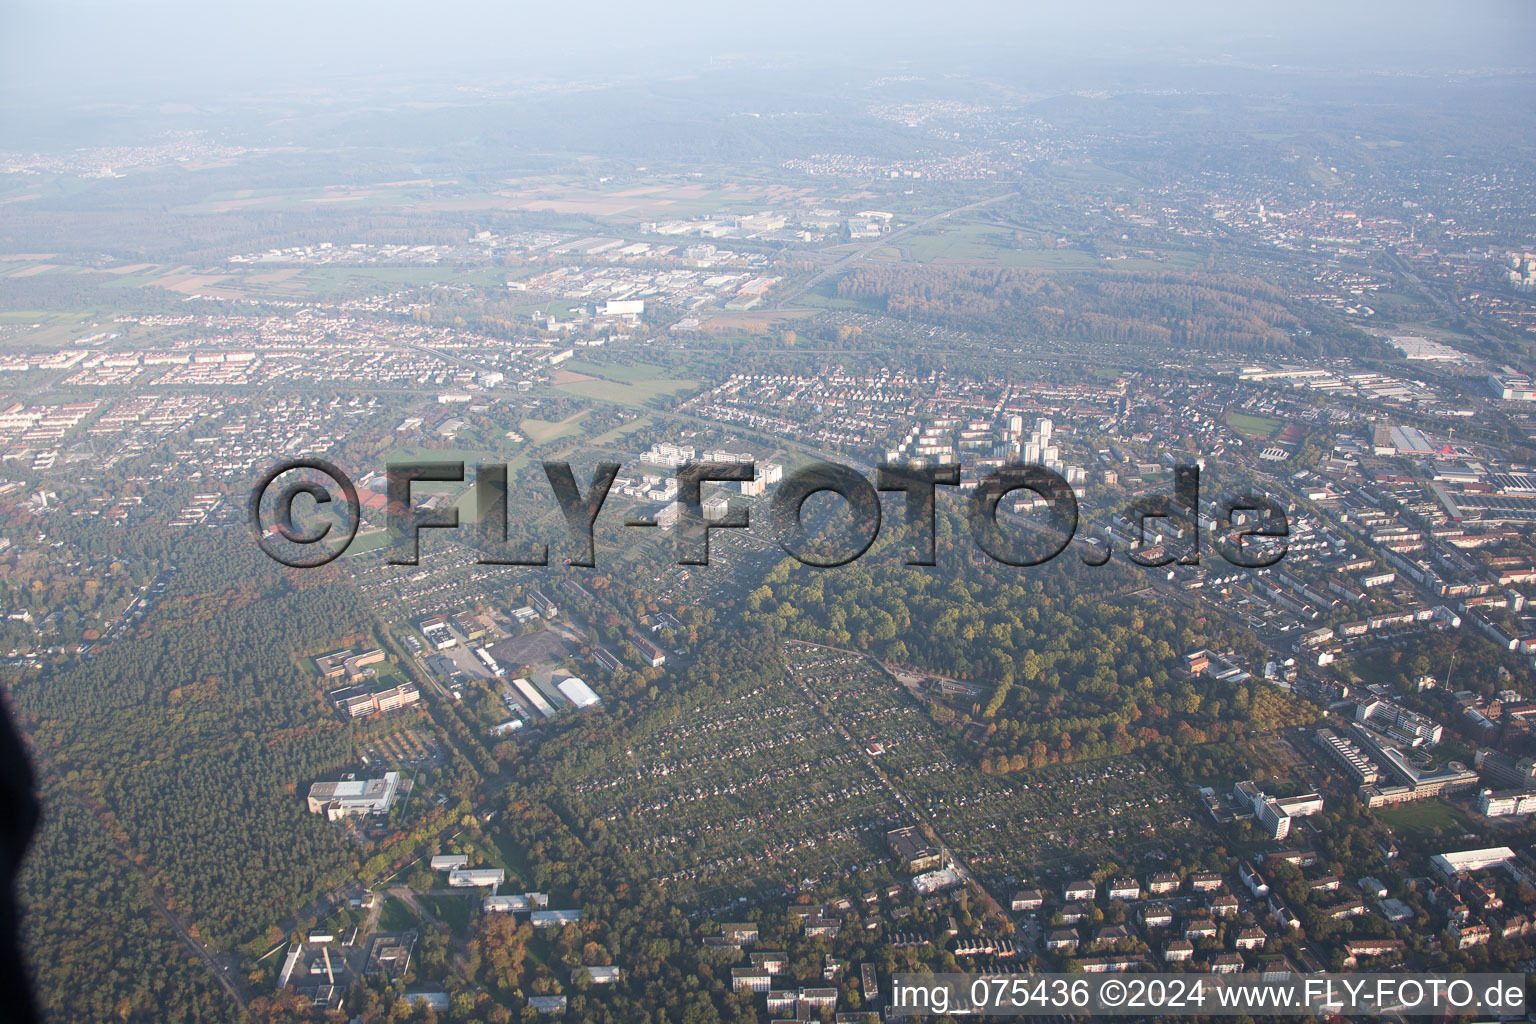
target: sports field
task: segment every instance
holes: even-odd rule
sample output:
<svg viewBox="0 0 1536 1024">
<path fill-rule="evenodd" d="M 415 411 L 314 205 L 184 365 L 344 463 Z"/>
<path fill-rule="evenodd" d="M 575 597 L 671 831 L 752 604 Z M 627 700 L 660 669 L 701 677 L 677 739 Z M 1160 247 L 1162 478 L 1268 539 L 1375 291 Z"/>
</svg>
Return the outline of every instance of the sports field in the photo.
<svg viewBox="0 0 1536 1024">
<path fill-rule="evenodd" d="M 1246 436 L 1263 438 L 1267 439 L 1273 437 L 1283 424 L 1277 419 L 1235 412 L 1226 414 L 1225 421 L 1232 429 Z"/>
</svg>

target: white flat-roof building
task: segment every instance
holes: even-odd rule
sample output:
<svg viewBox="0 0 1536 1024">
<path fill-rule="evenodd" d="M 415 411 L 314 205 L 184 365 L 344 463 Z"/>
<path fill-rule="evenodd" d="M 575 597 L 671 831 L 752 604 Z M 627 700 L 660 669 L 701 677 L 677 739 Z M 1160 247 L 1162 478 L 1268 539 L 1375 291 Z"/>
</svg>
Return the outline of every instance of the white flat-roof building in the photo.
<svg viewBox="0 0 1536 1024">
<path fill-rule="evenodd" d="M 505 871 L 500 868 L 457 868 L 450 871 L 448 875 L 448 883 L 450 887 L 465 887 L 498 886 L 505 881 Z"/>
<path fill-rule="evenodd" d="M 600 698 L 584 681 L 576 677 L 570 677 L 558 682 L 557 687 L 561 694 L 568 698 L 577 709 L 584 709 L 601 703 Z"/>
<path fill-rule="evenodd" d="M 1490 789 L 1484 789 L 1479 793 L 1478 810 L 1486 816 L 1495 817 L 1525 814 L 1536 812 L 1536 792 L 1521 790 L 1506 790 L 1496 792 Z"/>
<path fill-rule="evenodd" d="M 366 814 L 384 814 L 388 812 L 398 794 L 401 775 L 397 772 L 387 772 L 382 778 L 365 780 L 347 779 L 334 782 L 318 782 L 313 784 L 308 795 L 308 808 L 311 813 L 324 813 L 333 821 L 348 816 Z"/>
<path fill-rule="evenodd" d="M 457 855 L 438 855 L 431 858 L 430 866 L 433 871 L 447 871 L 466 866 L 469 859 L 467 855 L 459 854 Z"/>
<path fill-rule="evenodd" d="M 1501 866 L 1514 860 L 1515 854 L 1510 847 L 1502 847 L 1487 848 L 1437 854 L 1431 857 L 1431 865 L 1447 880 L 1462 874 Z"/>
<path fill-rule="evenodd" d="M 722 494 L 715 494 L 702 502 L 701 509 L 703 517 L 706 521 L 718 521 L 725 518 L 729 510 L 729 498 Z"/>
<path fill-rule="evenodd" d="M 485 897 L 482 903 L 483 910 L 487 913 L 502 913 L 527 912 L 532 910 L 532 902 L 526 894 L 510 894 Z"/>
</svg>

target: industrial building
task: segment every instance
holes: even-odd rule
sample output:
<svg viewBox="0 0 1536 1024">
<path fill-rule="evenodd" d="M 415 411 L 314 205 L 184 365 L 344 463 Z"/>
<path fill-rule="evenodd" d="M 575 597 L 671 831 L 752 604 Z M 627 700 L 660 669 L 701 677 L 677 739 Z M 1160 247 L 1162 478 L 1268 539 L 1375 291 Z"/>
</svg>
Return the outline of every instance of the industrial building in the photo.
<svg viewBox="0 0 1536 1024">
<path fill-rule="evenodd" d="M 515 687 L 517 692 L 531 704 L 537 712 L 547 719 L 555 716 L 556 710 L 538 689 L 536 689 L 528 679 L 523 677 L 517 677 L 512 680 L 512 687 Z M 511 693 L 510 689 L 506 692 Z"/>
<path fill-rule="evenodd" d="M 578 709 L 583 709 L 601 704 L 601 698 L 582 680 L 575 677 L 569 677 L 557 683 L 557 689 Z"/>
</svg>

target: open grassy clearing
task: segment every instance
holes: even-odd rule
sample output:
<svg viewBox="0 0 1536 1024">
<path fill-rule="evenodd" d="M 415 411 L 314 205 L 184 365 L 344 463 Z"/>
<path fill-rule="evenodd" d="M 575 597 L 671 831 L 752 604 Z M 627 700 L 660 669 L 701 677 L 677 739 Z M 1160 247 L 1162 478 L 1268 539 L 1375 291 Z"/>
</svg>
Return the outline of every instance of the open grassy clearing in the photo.
<svg viewBox="0 0 1536 1024">
<path fill-rule="evenodd" d="M 576 428 L 580 421 L 591 412 L 590 408 L 576 412 L 560 421 L 551 421 L 531 418 L 522 420 L 517 428 L 533 443 L 544 443 L 577 432 Z"/>
<path fill-rule="evenodd" d="M 669 396 L 694 389 L 699 385 L 695 380 L 654 379 L 627 384 L 604 380 L 577 381 L 556 385 L 557 389 L 577 396 L 636 407 L 643 407 L 658 396 Z"/>
</svg>

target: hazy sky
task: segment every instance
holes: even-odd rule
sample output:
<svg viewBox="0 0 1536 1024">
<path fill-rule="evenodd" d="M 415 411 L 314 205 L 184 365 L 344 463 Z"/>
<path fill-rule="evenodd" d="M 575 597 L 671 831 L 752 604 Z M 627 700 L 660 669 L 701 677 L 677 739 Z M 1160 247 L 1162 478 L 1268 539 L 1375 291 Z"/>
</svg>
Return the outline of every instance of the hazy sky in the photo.
<svg viewBox="0 0 1536 1024">
<path fill-rule="evenodd" d="M 602 2 L 567 0 L 538 4 L 473 0 L 338 0 L 143 0 L 133 3 L 98 0 L 0 0 L 0 98 L 10 104 L 181 98 L 194 102 L 214 91 L 271 92 L 275 87 L 356 75 L 391 76 L 456 70 L 472 81 L 477 74 L 698 69 L 714 57 L 765 58 L 787 52 L 872 64 L 888 59 L 941 58 L 947 49 L 984 46 L 1028 60 L 1042 54 L 1185 59 L 1231 55 L 1247 61 L 1448 67 L 1531 66 L 1536 38 L 1536 4 L 1527 0 L 1208 2 L 976 2 L 972 0 L 855 2 Z"/>
</svg>

